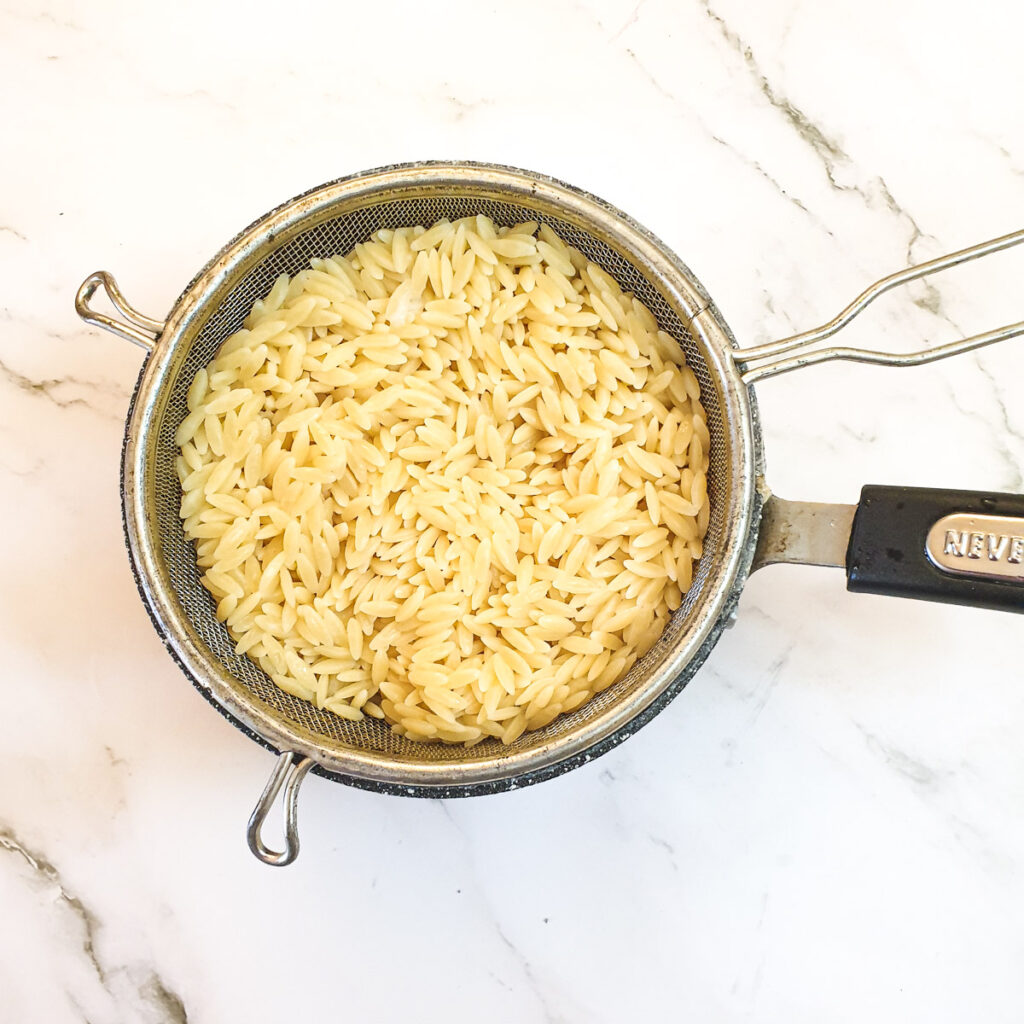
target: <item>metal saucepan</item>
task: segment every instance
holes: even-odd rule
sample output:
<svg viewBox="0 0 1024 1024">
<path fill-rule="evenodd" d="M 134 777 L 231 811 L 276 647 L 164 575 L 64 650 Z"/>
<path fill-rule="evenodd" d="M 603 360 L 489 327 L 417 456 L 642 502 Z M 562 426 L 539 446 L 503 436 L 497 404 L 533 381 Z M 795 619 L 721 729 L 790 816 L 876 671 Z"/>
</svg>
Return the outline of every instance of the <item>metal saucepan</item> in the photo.
<svg viewBox="0 0 1024 1024">
<path fill-rule="evenodd" d="M 541 781 L 589 761 L 625 739 L 667 705 L 698 669 L 733 616 L 744 581 L 755 567 L 781 561 L 846 567 L 849 589 L 1021 611 L 1024 602 L 1024 499 L 1020 496 L 865 487 L 859 506 L 804 504 L 773 498 L 765 484 L 761 438 L 752 383 L 814 363 L 842 359 L 896 366 L 917 365 L 1024 334 L 1024 321 L 942 346 L 904 355 L 853 348 L 815 347 L 851 321 L 876 297 L 899 285 L 1023 242 L 1024 229 L 876 281 L 827 325 L 768 345 L 739 350 L 725 321 L 692 272 L 656 238 L 619 211 L 593 196 L 549 177 L 501 166 L 465 163 L 422 163 L 387 167 L 331 182 L 287 202 L 236 235 L 191 281 L 163 321 L 144 316 L 127 303 L 110 274 L 92 273 L 77 292 L 78 315 L 140 345 L 148 354 L 131 402 L 124 440 L 122 490 L 125 537 L 140 593 L 164 645 L 203 695 L 247 734 L 280 756 L 249 823 L 249 846 L 265 863 L 288 864 L 297 855 L 296 804 L 299 783 L 310 769 L 338 781 L 388 793 L 441 797 L 493 793 Z M 710 434 L 709 471 L 710 525 L 693 584 L 659 642 L 621 681 L 574 711 L 506 746 L 490 739 L 470 749 L 408 741 L 377 720 L 349 722 L 284 693 L 235 648 L 200 581 L 194 553 L 179 519 L 180 490 L 174 467 L 176 429 L 186 414 L 186 393 L 194 377 L 281 273 L 295 274 L 313 257 L 345 252 L 377 230 L 483 213 L 501 225 L 539 219 L 645 302 L 663 329 L 678 340 L 700 383 Z M 285 846 L 280 852 L 265 847 L 260 829 L 281 787 L 285 788 Z M 95 311 L 89 301 L 102 285 L 123 320 Z"/>
</svg>

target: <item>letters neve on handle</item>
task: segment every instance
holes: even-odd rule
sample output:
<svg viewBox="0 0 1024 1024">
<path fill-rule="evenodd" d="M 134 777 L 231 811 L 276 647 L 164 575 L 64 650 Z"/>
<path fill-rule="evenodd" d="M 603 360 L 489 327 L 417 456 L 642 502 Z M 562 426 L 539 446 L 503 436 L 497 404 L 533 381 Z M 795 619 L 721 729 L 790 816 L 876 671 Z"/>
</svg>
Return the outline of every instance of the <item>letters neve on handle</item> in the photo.
<svg viewBox="0 0 1024 1024">
<path fill-rule="evenodd" d="M 956 513 L 944 517 L 933 524 L 926 538 L 926 554 L 931 562 L 945 572 L 997 579 L 1024 580 L 1024 518 Z"/>
</svg>

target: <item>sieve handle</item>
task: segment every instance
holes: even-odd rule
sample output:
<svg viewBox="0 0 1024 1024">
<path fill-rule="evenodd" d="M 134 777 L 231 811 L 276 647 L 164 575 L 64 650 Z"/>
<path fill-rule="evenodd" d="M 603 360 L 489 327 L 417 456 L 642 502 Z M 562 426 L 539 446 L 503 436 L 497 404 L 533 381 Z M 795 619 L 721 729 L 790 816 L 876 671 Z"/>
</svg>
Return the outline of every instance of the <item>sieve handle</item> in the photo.
<svg viewBox="0 0 1024 1024">
<path fill-rule="evenodd" d="M 303 758 L 296 763 L 297 753 L 289 751 L 280 754 L 274 769 L 248 822 L 247 839 L 250 850 L 263 863 L 273 866 L 286 866 L 295 860 L 299 851 L 299 841 L 297 827 L 297 801 L 299 787 L 314 763 L 310 757 Z M 266 847 L 262 839 L 262 829 L 271 808 L 281 790 L 284 785 L 285 849 L 279 852 Z"/>
<path fill-rule="evenodd" d="M 890 366 L 914 366 L 942 359 L 1024 334 L 1024 320 L 954 342 L 905 354 L 847 347 L 812 348 L 816 343 L 832 336 L 848 324 L 879 296 L 896 287 L 978 258 L 1024 243 L 1023 229 L 888 275 L 871 285 L 833 319 L 814 329 L 772 343 L 733 352 L 733 357 L 742 374 L 743 382 L 748 384 L 810 365 L 835 360 L 846 360 Z"/>
<path fill-rule="evenodd" d="M 886 486 L 864 486 L 853 522 L 846 562 L 849 591 L 911 598 L 997 610 L 1024 612 L 1024 495 Z"/>
<path fill-rule="evenodd" d="M 101 327 L 151 352 L 164 329 L 165 322 L 149 317 L 135 309 L 125 298 L 113 276 L 105 271 L 98 271 L 89 275 L 78 289 L 75 301 L 75 309 L 81 319 L 87 323 Z M 94 294 L 102 286 L 114 307 L 125 317 L 124 321 L 117 320 L 92 308 L 89 303 Z"/>
</svg>

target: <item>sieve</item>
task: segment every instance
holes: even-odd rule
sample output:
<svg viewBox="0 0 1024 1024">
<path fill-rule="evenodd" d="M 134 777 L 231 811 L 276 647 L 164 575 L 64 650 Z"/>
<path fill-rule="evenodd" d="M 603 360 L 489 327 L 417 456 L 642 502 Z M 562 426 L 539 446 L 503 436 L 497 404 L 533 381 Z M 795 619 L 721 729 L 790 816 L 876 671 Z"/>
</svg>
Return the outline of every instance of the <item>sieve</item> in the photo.
<svg viewBox="0 0 1024 1024">
<path fill-rule="evenodd" d="M 782 501 L 767 488 L 754 382 L 831 359 L 900 366 L 922 364 L 1024 334 L 1024 321 L 943 345 L 905 354 L 818 344 L 835 334 L 885 291 L 1024 241 L 1024 229 L 890 275 L 871 285 L 828 324 L 773 343 L 741 350 L 720 312 L 693 273 L 655 236 L 603 200 L 550 177 L 509 167 L 476 163 L 427 162 L 382 167 L 322 185 L 279 206 L 230 240 L 188 284 L 164 321 L 145 316 L 130 305 L 109 273 L 97 271 L 84 281 L 75 300 L 79 316 L 141 346 L 147 353 L 131 402 L 123 444 L 121 492 L 125 539 L 139 592 L 164 646 L 203 696 L 247 735 L 279 755 L 247 827 L 248 846 L 264 863 L 287 865 L 299 852 L 296 812 L 299 785 L 310 770 L 337 781 L 383 793 L 444 798 L 506 791 L 554 777 L 609 751 L 660 712 L 697 671 L 734 615 L 742 587 L 752 570 L 775 561 L 846 567 L 849 589 L 1020 611 L 1024 602 L 1024 497 L 973 492 L 864 487 L 859 506 Z M 677 339 L 700 384 L 710 435 L 708 486 L 711 515 L 703 552 L 690 589 L 657 644 L 623 679 L 579 708 L 506 746 L 492 738 L 470 748 L 408 741 L 374 718 L 352 723 L 283 692 L 246 656 L 239 656 L 204 587 L 178 513 L 181 491 L 175 471 L 174 433 L 186 414 L 186 393 L 195 376 L 282 273 L 295 274 L 313 257 L 346 252 L 378 230 L 479 214 L 505 225 L 540 220 L 599 265 L 650 309 L 662 329 Z M 262 839 L 263 824 L 283 788 L 284 848 L 271 850 Z M 119 317 L 100 312 L 89 303 L 102 286 Z"/>
</svg>

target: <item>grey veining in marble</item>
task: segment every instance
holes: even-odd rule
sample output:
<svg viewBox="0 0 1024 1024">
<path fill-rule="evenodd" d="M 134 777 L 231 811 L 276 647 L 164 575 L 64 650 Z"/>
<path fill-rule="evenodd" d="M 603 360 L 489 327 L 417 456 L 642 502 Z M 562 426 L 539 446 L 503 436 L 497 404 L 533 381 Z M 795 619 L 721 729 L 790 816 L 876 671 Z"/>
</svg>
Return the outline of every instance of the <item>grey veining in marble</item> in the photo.
<svg viewBox="0 0 1024 1024">
<path fill-rule="evenodd" d="M 433 803 L 383 797 L 308 778 L 300 799 L 301 858 L 281 872 L 259 866 L 245 848 L 244 825 L 272 759 L 214 713 L 170 662 L 140 606 L 123 550 L 117 492 L 122 425 L 142 353 L 75 320 L 72 295 L 87 272 L 110 269 L 137 308 L 159 314 L 226 238 L 289 195 L 362 168 L 411 159 L 468 158 L 533 167 L 602 195 L 660 235 L 697 273 L 745 346 L 821 324 L 878 276 L 1024 224 L 1024 101 L 1018 53 L 1024 18 L 1020 5 L 772 0 L 524 0 L 514 5 L 380 3 L 248 8 L 189 0 L 172 7 L 54 2 L 44 9 L 17 2 L 0 13 L 0 71 L 7 99 L 0 154 L 0 476 L 4 529 L 0 534 L 0 1024 L 168 1024 L 325 1018 L 384 1024 L 479 1017 L 512 1024 L 644 1021 L 1017 1023 L 1024 1000 L 1024 618 L 847 594 L 841 572 L 778 565 L 753 575 L 735 624 L 682 695 L 643 731 L 606 756 L 548 784 L 491 798 Z M 758 385 L 771 487 L 787 498 L 853 503 L 864 482 L 1006 490 L 1024 488 L 1024 343 L 1018 342 L 908 372 L 835 364 Z M 1020 319 L 1024 252 L 1007 252 L 881 299 L 843 341 L 904 351 Z"/>
</svg>

